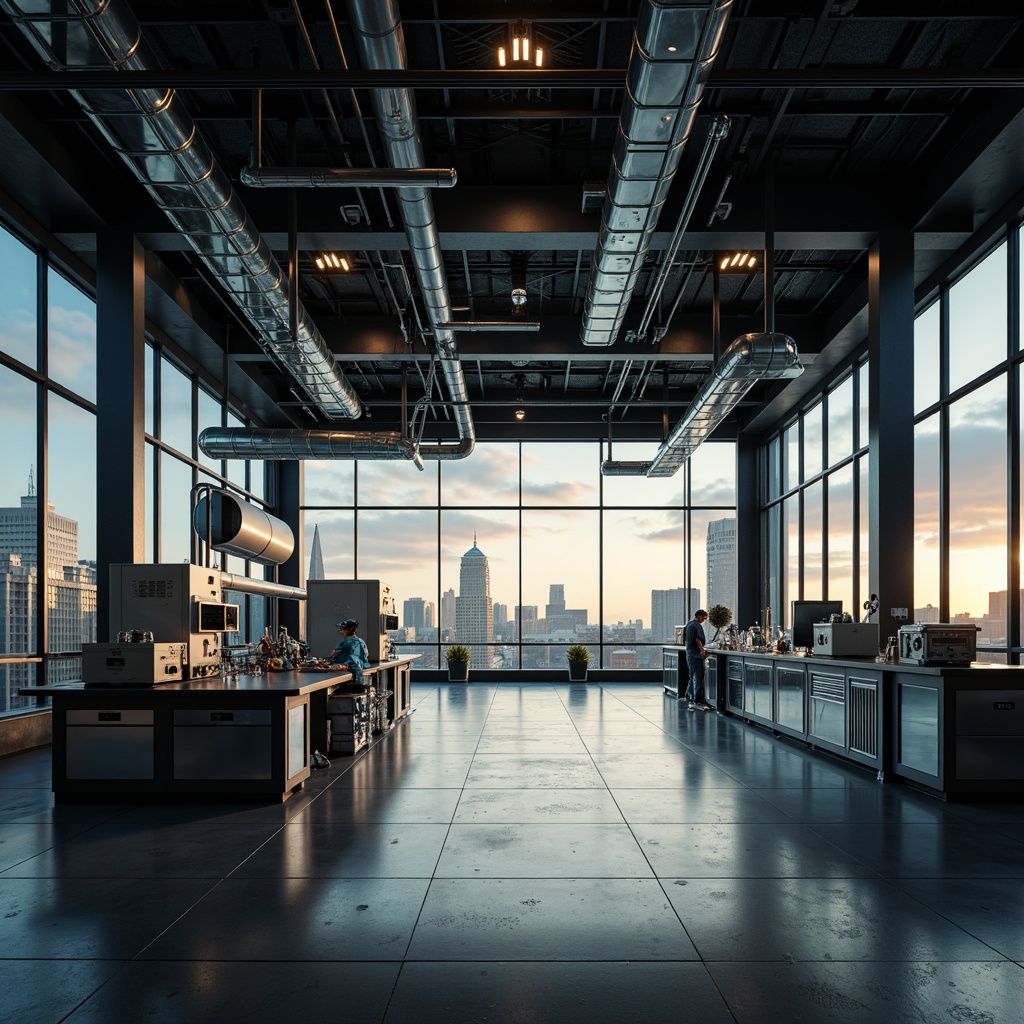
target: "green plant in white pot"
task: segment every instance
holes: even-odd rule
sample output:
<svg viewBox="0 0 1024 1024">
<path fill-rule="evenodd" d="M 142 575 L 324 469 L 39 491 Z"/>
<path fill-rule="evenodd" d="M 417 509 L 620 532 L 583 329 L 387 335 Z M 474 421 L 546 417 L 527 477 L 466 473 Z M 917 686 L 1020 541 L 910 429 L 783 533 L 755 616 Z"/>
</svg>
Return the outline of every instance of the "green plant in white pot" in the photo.
<svg viewBox="0 0 1024 1024">
<path fill-rule="evenodd" d="M 576 644 L 567 647 L 566 652 L 570 681 L 576 681 L 585 682 L 587 678 L 587 671 L 591 656 L 588 648 L 584 645 Z"/>
<path fill-rule="evenodd" d="M 469 664 L 471 655 L 468 646 L 456 644 L 448 647 L 445 652 L 449 675 L 449 681 L 456 682 L 466 682 L 468 678 Z"/>
</svg>

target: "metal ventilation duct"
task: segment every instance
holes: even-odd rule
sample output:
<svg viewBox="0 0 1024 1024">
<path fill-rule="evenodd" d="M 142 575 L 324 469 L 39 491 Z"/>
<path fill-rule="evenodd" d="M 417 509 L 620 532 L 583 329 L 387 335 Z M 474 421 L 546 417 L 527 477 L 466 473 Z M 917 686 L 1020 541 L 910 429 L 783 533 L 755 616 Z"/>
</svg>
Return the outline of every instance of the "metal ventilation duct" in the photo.
<svg viewBox="0 0 1024 1024">
<path fill-rule="evenodd" d="M 198 255 L 251 324 L 262 348 L 297 380 L 312 402 L 327 418 L 355 418 L 363 413 L 361 402 L 301 304 L 296 308 L 297 334 L 292 338 L 287 280 L 175 90 L 154 88 L 70 93 Z M 143 38 L 138 21 L 124 0 L 85 0 L 44 6 L 0 0 L 0 4 L 50 67 L 59 70 L 107 67 L 136 71 L 160 69 L 160 63 Z M 52 17 L 40 12 L 51 7 Z"/>
<path fill-rule="evenodd" d="M 602 474 L 610 476 L 626 476 L 668 477 L 674 475 L 682 464 L 732 410 L 756 382 L 797 377 L 804 371 L 793 339 L 781 333 L 752 333 L 736 339 L 724 353 L 717 367 L 705 381 L 687 410 L 651 462 L 620 462 L 606 461 L 602 466 Z"/>
<path fill-rule="evenodd" d="M 432 455 L 423 450 L 426 457 L 457 458 L 471 454 L 475 444 L 475 429 L 469 405 L 469 396 L 453 333 L 438 325 L 454 321 L 430 191 L 421 187 L 398 187 L 396 191 L 417 277 L 434 333 L 440 365 L 445 378 L 460 439 L 458 444 L 443 445 Z M 407 68 L 406 52 L 396 0 L 349 0 L 348 6 L 354 35 L 366 70 Z M 370 89 L 377 123 L 391 168 L 423 168 L 425 163 L 413 94 L 405 88 Z"/>
<path fill-rule="evenodd" d="M 707 77 L 717 53 L 731 9 L 732 0 L 645 0 L 639 15 L 627 75 L 627 83 L 596 249 L 593 258 L 586 297 L 581 337 L 586 346 L 610 346 L 615 344 L 655 229 L 700 103 Z"/>
</svg>

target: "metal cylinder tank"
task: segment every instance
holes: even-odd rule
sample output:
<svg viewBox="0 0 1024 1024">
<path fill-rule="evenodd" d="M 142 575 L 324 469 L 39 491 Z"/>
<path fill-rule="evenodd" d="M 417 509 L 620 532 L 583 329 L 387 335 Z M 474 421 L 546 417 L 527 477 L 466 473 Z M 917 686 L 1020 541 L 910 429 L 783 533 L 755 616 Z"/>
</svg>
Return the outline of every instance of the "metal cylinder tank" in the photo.
<svg viewBox="0 0 1024 1024">
<path fill-rule="evenodd" d="M 294 549 L 294 538 L 291 528 L 285 523 L 235 495 L 223 490 L 211 490 L 209 494 L 210 510 L 209 524 L 207 509 L 208 497 L 204 495 L 196 504 L 193 519 L 194 529 L 216 550 L 268 565 L 281 564 L 290 557 Z"/>
</svg>

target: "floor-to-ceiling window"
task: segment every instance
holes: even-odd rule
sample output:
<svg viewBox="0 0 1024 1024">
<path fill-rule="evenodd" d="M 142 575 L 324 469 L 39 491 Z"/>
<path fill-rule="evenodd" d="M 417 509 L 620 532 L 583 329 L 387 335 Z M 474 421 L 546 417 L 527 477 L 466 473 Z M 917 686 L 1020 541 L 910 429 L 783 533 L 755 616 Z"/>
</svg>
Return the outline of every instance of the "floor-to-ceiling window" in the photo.
<svg viewBox="0 0 1024 1024">
<path fill-rule="evenodd" d="M 915 414 L 915 504 L 914 619 L 977 625 L 980 660 L 1004 662 L 1020 651 L 1020 630 L 1010 621 L 1010 593 L 1020 587 L 1019 558 L 1010 559 L 1011 538 L 1019 528 L 1019 509 L 1011 506 L 1010 495 L 1020 484 L 1020 459 L 1010 460 L 1020 446 L 1020 327 L 1019 230 L 1013 230 L 980 255 L 970 267 L 941 287 L 937 300 L 919 314 L 915 322 L 914 410 Z"/>
<path fill-rule="evenodd" d="M 842 372 L 825 390 L 773 436 L 761 452 L 763 588 L 776 623 L 789 626 L 793 600 L 838 600 L 855 619 L 868 595 L 868 506 L 867 363 L 861 363 Z"/>
<path fill-rule="evenodd" d="M 427 463 L 423 473 L 407 462 L 305 462 L 303 527 L 308 574 L 322 571 L 327 578 L 381 579 L 393 588 L 401 628 L 392 636 L 403 652 L 420 654 L 419 667 L 443 666 L 443 650 L 448 643 L 466 643 L 477 667 L 565 669 L 565 646 L 581 642 L 591 649 L 592 665 L 619 669 L 661 667 L 660 644 L 674 641 L 676 631 L 699 606 L 720 603 L 736 608 L 735 445 L 731 442 L 703 444 L 678 473 L 668 478 L 602 476 L 603 444 L 576 442 L 479 443 L 469 459 Z M 615 446 L 615 460 L 649 460 L 657 445 L 621 443 Z"/>
</svg>

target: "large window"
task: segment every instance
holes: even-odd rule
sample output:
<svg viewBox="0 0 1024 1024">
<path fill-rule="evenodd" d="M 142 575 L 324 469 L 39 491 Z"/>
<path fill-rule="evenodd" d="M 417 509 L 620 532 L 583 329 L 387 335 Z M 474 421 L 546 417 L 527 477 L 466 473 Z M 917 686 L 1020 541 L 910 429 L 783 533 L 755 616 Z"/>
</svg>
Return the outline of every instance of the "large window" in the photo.
<svg viewBox="0 0 1024 1024">
<path fill-rule="evenodd" d="M 855 616 L 868 595 L 869 521 L 867 495 L 868 469 L 867 364 L 863 363 L 839 376 L 820 399 L 812 403 L 762 448 L 762 493 L 763 585 L 776 622 L 788 627 L 793 600 L 842 600 L 844 610 Z"/>
<path fill-rule="evenodd" d="M 440 667 L 445 645 L 465 642 L 477 667 L 563 670 L 565 645 L 577 642 L 590 646 L 594 664 L 618 668 L 661 668 L 661 647 L 699 606 L 718 602 L 736 609 L 736 472 L 734 443 L 704 444 L 678 473 L 667 478 L 601 476 L 604 446 L 596 443 L 479 443 L 469 459 L 428 464 L 422 474 L 406 463 L 306 462 L 303 528 L 309 573 L 323 568 L 326 578 L 382 579 L 395 591 L 401 626 L 392 636 L 402 652 L 420 654 L 419 667 Z M 649 460 L 657 446 L 624 443 L 615 446 L 615 460 Z"/>
</svg>

